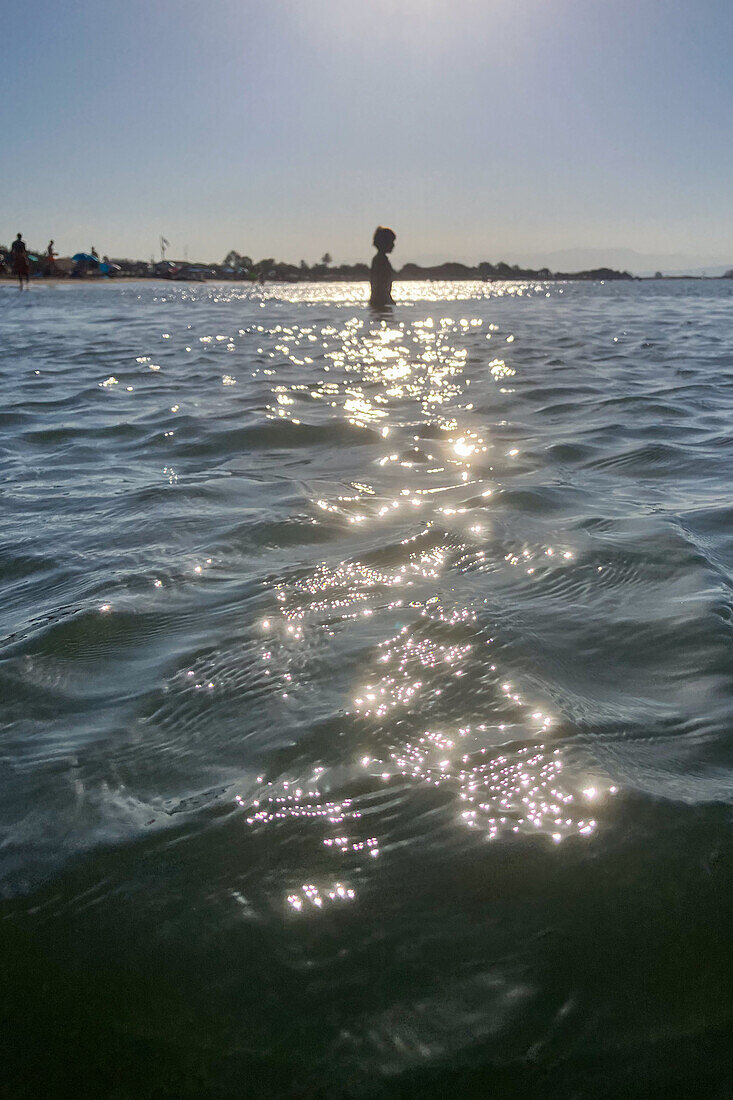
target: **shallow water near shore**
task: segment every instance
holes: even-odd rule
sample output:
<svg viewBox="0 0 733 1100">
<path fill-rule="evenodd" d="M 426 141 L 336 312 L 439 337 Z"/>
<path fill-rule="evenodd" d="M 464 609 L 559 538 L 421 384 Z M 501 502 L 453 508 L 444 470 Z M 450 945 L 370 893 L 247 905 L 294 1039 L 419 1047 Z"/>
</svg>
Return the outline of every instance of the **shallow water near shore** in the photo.
<svg viewBox="0 0 733 1100">
<path fill-rule="evenodd" d="M 4 1083 L 9 1095 L 220 1096 L 504 1095 L 508 1096 L 727 1095 L 730 1067 L 733 540 L 733 283 L 674 281 L 624 284 L 494 283 L 400 284 L 391 316 L 369 314 L 364 285 L 230 286 L 132 283 L 117 286 L 0 288 L 2 523 L 0 542 L 0 958 Z"/>
</svg>

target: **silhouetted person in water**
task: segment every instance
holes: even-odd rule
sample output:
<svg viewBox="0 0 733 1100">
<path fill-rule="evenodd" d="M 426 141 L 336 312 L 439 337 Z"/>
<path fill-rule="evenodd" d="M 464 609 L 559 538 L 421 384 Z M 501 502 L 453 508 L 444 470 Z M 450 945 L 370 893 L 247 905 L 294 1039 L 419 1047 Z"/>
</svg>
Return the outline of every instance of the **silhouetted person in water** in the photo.
<svg viewBox="0 0 733 1100">
<path fill-rule="evenodd" d="M 21 233 L 18 233 L 16 238 L 11 247 L 11 251 L 13 263 L 13 269 L 19 280 L 19 288 L 22 292 L 24 278 L 28 288 L 29 284 L 29 261 L 25 243 L 22 239 Z"/>
<path fill-rule="evenodd" d="M 372 262 L 371 271 L 371 287 L 370 306 L 378 310 L 394 304 L 391 292 L 392 288 L 393 270 L 387 255 L 393 250 L 396 236 L 393 230 L 387 227 L 379 226 L 374 233 L 373 242 L 377 252 Z"/>
</svg>

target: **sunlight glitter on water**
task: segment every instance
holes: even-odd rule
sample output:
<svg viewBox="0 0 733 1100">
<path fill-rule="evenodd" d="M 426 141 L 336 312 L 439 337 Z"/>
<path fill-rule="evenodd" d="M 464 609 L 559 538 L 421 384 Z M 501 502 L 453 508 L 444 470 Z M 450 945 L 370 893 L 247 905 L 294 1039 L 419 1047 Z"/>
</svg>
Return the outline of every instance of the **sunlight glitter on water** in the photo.
<svg viewBox="0 0 733 1100">
<path fill-rule="evenodd" d="M 297 426 L 320 423 L 323 413 L 356 429 L 382 423 L 381 437 L 389 434 L 390 450 L 375 459 L 367 450 L 360 478 L 312 496 L 312 522 L 318 526 L 324 513 L 333 521 L 359 525 L 362 540 L 371 528 L 392 531 L 389 551 L 373 545 L 366 560 L 355 557 L 321 563 L 295 580 L 274 584 L 263 661 L 273 662 L 273 645 L 282 647 L 276 659 L 289 690 L 282 697 L 297 704 L 302 656 L 290 647 L 306 645 L 313 660 L 323 641 L 368 620 L 372 642 L 360 660 L 375 669 L 367 681 L 352 683 L 343 704 L 344 736 L 359 744 L 360 766 L 329 751 L 321 759 L 321 779 L 339 773 L 338 786 L 356 782 L 376 790 L 397 780 L 442 789 L 455 807 L 455 828 L 482 829 L 490 841 L 508 832 L 540 833 L 557 842 L 569 835 L 591 836 L 598 822 L 583 806 L 584 769 L 563 764 L 563 750 L 536 741 L 537 731 L 548 734 L 554 721 L 501 682 L 506 673 L 497 670 L 476 606 L 441 607 L 435 599 L 447 570 L 521 565 L 531 577 L 540 558 L 553 557 L 554 548 L 528 548 L 496 558 L 491 548 L 492 496 L 498 486 L 489 447 L 468 400 L 467 351 L 459 345 L 464 333 L 482 328 L 482 319 L 427 318 L 407 324 L 371 323 L 355 316 L 341 326 L 257 327 L 258 353 L 276 358 L 268 414 Z M 243 803 L 249 825 L 257 829 L 293 818 L 306 825 L 339 825 L 362 816 L 351 799 L 336 800 L 300 790 L 260 796 L 255 805 Z M 287 904 L 301 913 L 343 896 L 322 884 L 287 894 Z M 368 845 L 373 859 L 384 841 L 324 835 L 321 842 L 350 861 Z M 454 685 L 475 682 L 478 672 L 485 698 L 464 711 Z M 394 635 L 378 638 L 379 621 L 409 610 L 409 622 Z M 486 360 L 487 376 L 496 382 L 518 374 L 505 358 Z M 305 345 L 313 376 L 306 382 L 288 379 L 294 366 L 299 374 Z M 423 728 L 438 704 L 443 732 Z M 410 735 L 392 724 L 399 714 L 421 732 Z M 472 718 L 476 708 L 488 712 L 481 723 Z M 492 696 L 494 709 L 504 721 L 491 720 Z M 298 869 L 315 876 L 317 865 Z M 505 456 L 515 458 L 520 449 L 511 447 Z"/>
<path fill-rule="evenodd" d="M 697 1058 L 724 1031 L 727 919 L 723 912 L 730 802 L 730 450 L 733 283 L 662 281 L 635 284 L 402 284 L 390 318 L 367 314 L 364 285 L 270 286 L 139 284 L 46 288 L 2 300 L 0 355 L 4 398 L 2 594 L 2 918 L 34 946 L 15 960 L 26 991 L 34 1023 L 57 1014 L 61 1030 L 89 992 L 94 1036 L 108 1028 L 114 1049 L 134 1018 L 158 1048 L 198 1050 L 201 1034 L 217 1068 L 253 1058 L 287 1095 L 408 1087 L 410 1074 L 437 1073 L 440 1096 L 478 1062 L 535 1073 L 575 1057 L 577 1070 L 605 1080 L 611 1049 L 625 1067 L 668 1056 L 689 1038 Z M 184 992 L 180 1013 L 151 999 L 152 986 Z"/>
</svg>

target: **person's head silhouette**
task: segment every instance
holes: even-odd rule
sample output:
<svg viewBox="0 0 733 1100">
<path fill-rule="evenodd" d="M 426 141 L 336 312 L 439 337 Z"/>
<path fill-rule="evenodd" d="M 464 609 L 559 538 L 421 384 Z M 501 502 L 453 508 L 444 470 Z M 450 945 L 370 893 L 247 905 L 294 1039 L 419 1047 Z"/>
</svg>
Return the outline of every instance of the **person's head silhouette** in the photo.
<svg viewBox="0 0 733 1100">
<path fill-rule="evenodd" d="M 384 226 L 379 226 L 375 231 L 373 239 L 374 246 L 379 252 L 388 253 L 393 251 L 396 235 L 392 229 Z"/>
</svg>

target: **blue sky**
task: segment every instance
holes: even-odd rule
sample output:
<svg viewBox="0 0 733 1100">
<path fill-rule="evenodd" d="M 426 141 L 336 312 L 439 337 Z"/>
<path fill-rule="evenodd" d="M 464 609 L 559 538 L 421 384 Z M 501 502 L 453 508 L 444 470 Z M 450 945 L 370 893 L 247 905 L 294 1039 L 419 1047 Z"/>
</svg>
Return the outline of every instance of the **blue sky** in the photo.
<svg viewBox="0 0 733 1100">
<path fill-rule="evenodd" d="M 53 235 L 62 254 L 94 246 L 110 255 L 150 257 L 161 232 L 172 242 L 172 254 L 219 260 L 231 247 L 252 255 L 313 262 L 327 249 L 338 262 L 370 257 L 370 235 L 378 222 L 391 223 L 398 233 L 395 261 L 448 258 L 544 262 L 562 249 L 587 249 L 606 254 L 627 247 L 649 256 L 680 254 L 705 262 L 733 262 L 733 143 L 729 132 L 733 109 L 733 5 L 715 0 L 359 0 L 65 0 L 27 0 L 12 6 L 5 0 L 2 17 L 4 94 L 0 106 L 5 184 L 0 191 L 0 241 L 7 243 L 18 229 L 36 247 Z"/>
</svg>

